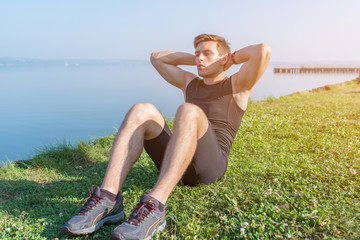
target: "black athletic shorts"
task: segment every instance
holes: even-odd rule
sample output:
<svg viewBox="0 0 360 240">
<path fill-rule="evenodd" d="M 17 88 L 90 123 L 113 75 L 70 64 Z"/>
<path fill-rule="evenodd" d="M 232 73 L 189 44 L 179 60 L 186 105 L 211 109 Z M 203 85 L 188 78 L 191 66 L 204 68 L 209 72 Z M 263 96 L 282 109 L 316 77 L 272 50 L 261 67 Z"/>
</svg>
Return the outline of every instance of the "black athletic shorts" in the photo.
<svg viewBox="0 0 360 240">
<path fill-rule="evenodd" d="M 200 184 L 210 184 L 221 178 L 226 172 L 228 161 L 228 157 L 221 149 L 218 143 L 215 133 L 212 128 L 209 121 L 209 126 L 203 137 L 198 140 L 197 148 L 190 165 L 181 179 L 184 184 L 190 186 L 194 186 Z M 167 124 L 165 122 L 165 126 L 160 135 L 153 139 L 144 141 L 144 145 L 145 149 L 154 162 L 158 170 L 160 170 L 166 147 L 172 134 Z"/>
</svg>

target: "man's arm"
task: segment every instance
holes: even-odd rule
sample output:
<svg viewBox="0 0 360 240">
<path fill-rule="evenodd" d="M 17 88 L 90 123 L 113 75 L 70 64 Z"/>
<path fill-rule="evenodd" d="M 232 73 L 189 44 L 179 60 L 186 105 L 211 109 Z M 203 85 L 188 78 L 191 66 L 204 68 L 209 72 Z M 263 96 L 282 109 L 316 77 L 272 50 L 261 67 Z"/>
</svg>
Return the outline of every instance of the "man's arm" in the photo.
<svg viewBox="0 0 360 240">
<path fill-rule="evenodd" d="M 271 51 L 270 47 L 266 44 L 258 44 L 249 46 L 234 52 L 229 58 L 228 63 L 224 66 L 226 71 L 231 65 L 235 64 L 239 64 L 244 63 L 241 67 L 238 72 L 232 75 L 233 86 L 234 94 L 237 94 L 236 100 L 240 107 L 245 110 L 246 108 L 248 99 L 255 85 L 258 81 L 265 71 L 267 66 L 270 59 L 270 55 Z"/>
<path fill-rule="evenodd" d="M 152 64 L 163 78 L 168 82 L 173 85 L 183 90 L 184 91 L 189 81 L 190 81 L 197 76 L 192 73 L 185 71 L 177 66 L 180 65 L 196 65 L 195 56 L 191 54 L 180 52 L 176 52 L 165 51 L 161 52 L 153 52 L 151 55 L 151 62 Z"/>
</svg>

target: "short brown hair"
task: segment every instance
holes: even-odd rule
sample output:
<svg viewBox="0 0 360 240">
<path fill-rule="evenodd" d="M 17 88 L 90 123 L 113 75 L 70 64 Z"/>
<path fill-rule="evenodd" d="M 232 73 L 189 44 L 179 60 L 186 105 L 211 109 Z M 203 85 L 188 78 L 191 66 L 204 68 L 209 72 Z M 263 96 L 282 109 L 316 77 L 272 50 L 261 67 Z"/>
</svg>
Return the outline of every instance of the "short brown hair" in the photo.
<svg viewBox="0 0 360 240">
<path fill-rule="evenodd" d="M 217 44 L 217 49 L 220 55 L 230 54 L 231 52 L 229 45 L 229 43 L 222 37 L 216 35 L 208 34 L 201 34 L 194 38 L 194 45 L 195 49 L 197 47 L 199 43 L 206 41 L 215 41 Z"/>
</svg>

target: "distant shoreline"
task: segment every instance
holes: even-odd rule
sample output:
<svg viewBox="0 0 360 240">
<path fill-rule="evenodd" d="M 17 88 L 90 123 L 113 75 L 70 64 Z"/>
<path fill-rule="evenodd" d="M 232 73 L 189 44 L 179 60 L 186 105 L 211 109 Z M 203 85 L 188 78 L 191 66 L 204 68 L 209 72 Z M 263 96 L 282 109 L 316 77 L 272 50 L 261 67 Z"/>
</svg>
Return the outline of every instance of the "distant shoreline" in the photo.
<svg viewBox="0 0 360 240">
<path fill-rule="evenodd" d="M 119 65 L 123 66 L 142 65 L 150 64 L 150 60 L 116 59 L 40 59 L 18 58 L 0 58 L 0 69 L 5 68 L 25 67 L 40 66 L 58 66 L 69 67 L 92 66 L 98 65 L 102 66 L 108 66 Z"/>
<path fill-rule="evenodd" d="M 0 57 L 0 69 L 8 67 L 33 66 L 63 66 L 67 67 L 71 66 L 104 65 L 137 65 L 150 64 L 149 59 L 118 59 L 114 58 L 110 59 L 92 59 L 70 58 L 49 59 L 33 58 L 11 57 Z M 314 62 L 312 61 L 302 62 L 286 61 L 271 61 L 270 64 L 273 68 L 282 67 L 298 67 L 303 66 L 326 67 L 355 67 L 360 68 L 360 61 L 339 61 L 341 62 L 333 61 Z"/>
</svg>

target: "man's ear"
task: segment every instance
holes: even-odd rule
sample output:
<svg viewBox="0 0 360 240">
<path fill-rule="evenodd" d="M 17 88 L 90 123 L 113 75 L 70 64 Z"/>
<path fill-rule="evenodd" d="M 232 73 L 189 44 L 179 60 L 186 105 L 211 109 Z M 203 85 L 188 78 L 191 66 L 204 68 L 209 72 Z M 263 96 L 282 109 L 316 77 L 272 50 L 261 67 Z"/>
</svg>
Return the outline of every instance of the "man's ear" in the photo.
<svg viewBox="0 0 360 240">
<path fill-rule="evenodd" d="M 223 65 L 227 65 L 225 64 L 229 61 L 230 57 L 230 54 L 225 54 L 222 56 L 221 63 Z"/>
<path fill-rule="evenodd" d="M 232 64 L 231 57 L 231 53 L 227 54 L 225 54 L 222 59 L 222 61 L 225 61 L 225 64 L 223 66 L 224 71 L 228 70 L 231 66 Z"/>
</svg>

